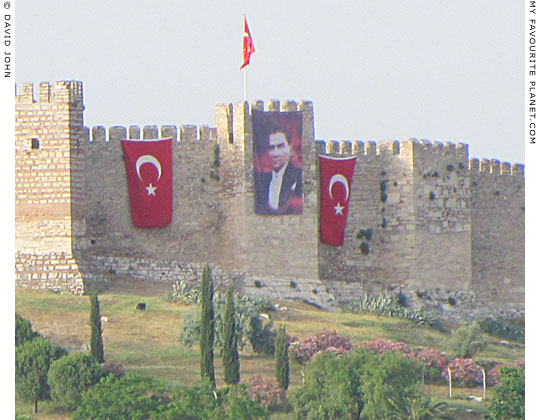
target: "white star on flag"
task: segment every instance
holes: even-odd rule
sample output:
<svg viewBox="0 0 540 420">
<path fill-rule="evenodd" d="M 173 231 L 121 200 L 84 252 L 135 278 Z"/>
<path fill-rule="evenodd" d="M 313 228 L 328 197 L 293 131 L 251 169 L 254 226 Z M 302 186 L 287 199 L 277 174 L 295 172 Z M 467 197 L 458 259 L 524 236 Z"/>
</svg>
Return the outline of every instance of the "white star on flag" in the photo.
<svg viewBox="0 0 540 420">
<path fill-rule="evenodd" d="M 339 202 L 338 202 L 337 206 L 334 207 L 335 211 L 335 215 L 343 215 L 343 212 L 344 206 L 341 206 Z"/>
<path fill-rule="evenodd" d="M 146 188 L 148 192 L 148 196 L 152 195 L 155 196 L 156 196 L 155 189 L 156 191 L 157 187 L 152 186 L 151 182 Z"/>
</svg>

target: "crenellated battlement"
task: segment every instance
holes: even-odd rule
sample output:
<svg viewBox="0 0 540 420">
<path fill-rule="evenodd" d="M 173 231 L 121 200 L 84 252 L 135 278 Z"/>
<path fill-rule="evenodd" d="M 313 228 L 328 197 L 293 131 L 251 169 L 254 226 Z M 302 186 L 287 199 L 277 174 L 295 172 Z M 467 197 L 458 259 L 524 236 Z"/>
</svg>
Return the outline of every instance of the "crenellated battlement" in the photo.
<svg viewBox="0 0 540 420">
<path fill-rule="evenodd" d="M 172 138 L 174 142 L 213 142 L 217 141 L 217 132 L 216 128 L 205 125 L 198 126 L 194 125 L 163 125 L 160 127 L 157 125 L 148 125 L 141 127 L 136 125 L 132 125 L 127 128 L 123 126 L 112 126 L 107 129 L 103 126 L 95 126 L 90 129 L 85 126 L 86 140 L 92 142 L 96 142 L 107 143 L 124 139 L 130 139 L 137 140 L 141 139 L 148 140 L 162 138 Z"/>
<path fill-rule="evenodd" d="M 498 175 L 510 175 L 515 176 L 524 177 L 524 165 L 516 163 L 502 162 L 496 159 L 474 158 L 469 159 L 469 170 L 472 172 L 488 173 Z"/>
<path fill-rule="evenodd" d="M 215 106 L 216 120 L 223 118 L 230 125 L 234 124 L 235 116 L 239 118 L 247 116 L 251 116 L 253 110 L 272 112 L 290 112 L 299 111 L 310 112 L 313 116 L 313 105 L 311 101 L 303 100 L 298 101 L 292 100 L 286 100 L 282 101 L 275 99 L 271 99 L 265 102 L 262 100 L 255 100 L 250 103 L 246 101 L 219 104 Z"/>
<path fill-rule="evenodd" d="M 16 104 L 31 104 L 35 103 L 46 104 L 52 104 L 57 103 L 68 104 L 83 106 L 83 99 L 82 82 L 78 81 L 58 81 L 51 85 L 49 82 L 41 82 L 39 85 L 37 98 L 35 97 L 34 84 L 30 82 L 26 82 L 22 84 L 22 93 L 15 95 Z M 17 84 L 16 86 L 16 93 L 17 91 Z"/>
</svg>

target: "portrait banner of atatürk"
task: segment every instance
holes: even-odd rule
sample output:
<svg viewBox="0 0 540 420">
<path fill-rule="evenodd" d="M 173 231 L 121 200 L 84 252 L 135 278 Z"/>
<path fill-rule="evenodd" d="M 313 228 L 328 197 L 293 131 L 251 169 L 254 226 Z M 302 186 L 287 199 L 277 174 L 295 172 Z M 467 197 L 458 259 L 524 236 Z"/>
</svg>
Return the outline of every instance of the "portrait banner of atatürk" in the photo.
<svg viewBox="0 0 540 420">
<path fill-rule="evenodd" d="M 253 110 L 252 118 L 253 122 L 253 165 L 254 171 L 255 213 L 262 215 L 273 215 L 302 214 L 303 207 L 302 190 L 302 112 L 266 112 Z"/>
</svg>

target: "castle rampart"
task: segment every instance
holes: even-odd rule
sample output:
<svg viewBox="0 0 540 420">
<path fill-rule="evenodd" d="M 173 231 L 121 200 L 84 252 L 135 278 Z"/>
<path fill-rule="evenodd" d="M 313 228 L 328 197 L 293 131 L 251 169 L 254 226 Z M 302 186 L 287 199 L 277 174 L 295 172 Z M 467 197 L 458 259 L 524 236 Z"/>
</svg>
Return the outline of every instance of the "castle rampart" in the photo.
<svg viewBox="0 0 540 420">
<path fill-rule="evenodd" d="M 398 288 L 413 297 L 436 291 L 438 297 L 467 293 L 477 296 L 493 307 L 523 308 L 524 296 L 524 165 L 484 159 L 470 159 L 467 144 L 411 139 L 401 141 L 315 140 L 313 104 L 307 101 L 260 101 L 216 105 L 214 127 L 189 125 L 84 127 L 81 82 L 40 83 L 38 100 L 34 99 L 33 85 L 25 84 L 17 98 L 16 159 L 16 214 L 17 284 L 82 293 L 85 281 L 103 280 L 116 274 L 162 281 L 186 280 L 195 282 L 204 264 L 212 263 L 219 280 L 235 279 L 236 285 L 249 293 L 306 299 L 328 307 L 335 298 L 346 301 L 366 292 L 376 293 Z M 252 110 L 302 112 L 303 214 L 266 217 L 254 213 L 253 137 L 252 114 Z M 167 227 L 141 230 L 132 226 L 121 139 L 173 138 L 173 222 Z M 357 163 L 352 184 L 344 247 L 333 247 L 319 242 L 319 154 L 334 156 L 356 156 Z M 451 312 L 448 302 L 438 302 Z"/>
</svg>

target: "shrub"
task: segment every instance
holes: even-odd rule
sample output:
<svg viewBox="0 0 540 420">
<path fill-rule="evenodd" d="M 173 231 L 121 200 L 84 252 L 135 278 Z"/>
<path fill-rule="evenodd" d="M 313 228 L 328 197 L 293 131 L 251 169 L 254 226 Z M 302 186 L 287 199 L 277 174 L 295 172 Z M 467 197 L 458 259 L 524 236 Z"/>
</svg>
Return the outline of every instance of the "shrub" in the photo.
<svg viewBox="0 0 540 420">
<path fill-rule="evenodd" d="M 421 375 L 421 365 L 412 358 L 395 351 L 388 351 L 368 358 L 363 370 L 361 385 L 364 405 L 362 412 L 362 416 L 372 420 L 387 419 L 392 410 L 390 399 L 402 400 L 414 398 L 420 393 L 418 387 Z"/>
<path fill-rule="evenodd" d="M 118 378 L 113 375 L 109 375 L 90 388 L 82 396 L 81 402 L 73 414 L 73 420 L 105 419 L 126 420 L 141 420 L 150 418 L 151 413 L 162 410 L 167 400 L 164 398 L 163 385 L 149 378 L 133 374 L 127 374 L 122 378 Z"/>
<path fill-rule="evenodd" d="M 15 346 L 18 346 L 32 340 L 37 337 L 41 335 L 33 330 L 30 322 L 17 313 L 15 313 Z"/>
<path fill-rule="evenodd" d="M 261 312 L 275 309 L 273 304 L 267 299 L 233 293 L 235 301 L 235 317 L 237 336 L 237 344 L 239 349 L 243 349 L 249 343 L 255 352 L 269 354 L 273 354 L 273 342 L 276 333 L 272 329 L 272 322 L 264 325 L 259 318 Z M 198 309 L 194 309 L 186 315 L 181 333 L 178 338 L 182 345 L 190 347 L 198 343 L 200 339 L 200 318 L 202 312 Z M 214 347 L 216 354 L 221 355 L 223 350 L 223 322 L 225 318 L 226 304 L 226 295 L 214 290 L 214 318 L 215 326 Z M 200 302 L 200 291 L 196 288 L 189 287 L 185 282 L 177 282 L 174 291 L 167 297 L 170 300 L 196 304 Z"/>
<path fill-rule="evenodd" d="M 499 338 L 513 340 L 521 342 L 524 342 L 525 338 L 525 332 L 523 328 L 519 328 L 510 322 L 505 320 L 497 319 L 491 317 L 487 317 L 482 320 L 479 324 L 482 331 L 488 334 Z"/>
<path fill-rule="evenodd" d="M 111 374 L 119 378 L 123 377 L 125 373 L 121 362 L 105 362 L 101 364 L 101 367 L 106 374 Z"/>
<path fill-rule="evenodd" d="M 414 357 L 414 352 L 406 343 L 402 342 L 395 342 L 378 339 L 375 339 L 370 342 L 366 343 L 360 345 L 360 347 L 365 348 L 377 354 L 381 354 L 387 352 L 392 351 L 401 353 L 406 356 L 410 357 Z"/>
<path fill-rule="evenodd" d="M 226 409 L 225 411 L 228 420 L 269 420 L 269 414 L 266 408 L 250 399 L 247 394 L 245 388 L 238 386 L 233 386 L 225 389 L 226 394 L 225 407 L 228 405 L 228 414 Z"/>
<path fill-rule="evenodd" d="M 369 245 L 367 242 L 362 242 L 360 245 L 360 249 L 361 253 L 365 255 L 369 254 L 370 250 Z"/>
<path fill-rule="evenodd" d="M 91 355 L 78 352 L 74 352 L 51 363 L 48 375 L 48 383 L 50 387 L 50 394 L 53 401 L 58 405 L 73 410 L 80 404 L 82 395 L 89 387 L 97 383 L 105 374 L 104 370 L 100 367 L 95 358 Z"/>
<path fill-rule="evenodd" d="M 525 359 L 516 360 L 509 364 L 501 363 L 497 363 L 493 365 L 487 372 L 486 377 L 487 375 L 487 382 L 489 386 L 497 386 L 502 384 L 501 368 L 505 367 L 512 368 L 519 368 L 525 370 Z"/>
<path fill-rule="evenodd" d="M 293 353 L 295 361 L 301 364 L 307 363 L 313 356 L 322 351 L 328 351 L 337 354 L 343 354 L 348 352 L 353 348 L 348 337 L 338 335 L 336 332 L 324 331 L 316 335 L 309 337 L 294 347 Z"/>
<path fill-rule="evenodd" d="M 273 324 L 271 321 L 264 325 L 259 316 L 252 316 L 249 320 L 249 327 L 247 331 L 248 338 L 254 352 L 261 354 L 272 355 L 275 351 L 275 345 L 276 331 L 272 328 Z"/>
<path fill-rule="evenodd" d="M 424 349 L 417 352 L 415 357 L 417 361 L 423 365 L 424 371 L 424 379 L 429 383 L 435 383 L 439 382 L 443 380 L 442 374 L 446 369 L 448 367 L 449 361 L 448 357 L 444 354 L 437 351 L 433 349 Z"/>
<path fill-rule="evenodd" d="M 503 383 L 495 388 L 493 399 L 489 407 L 492 420 L 516 420 L 525 419 L 525 370 L 518 368 L 502 367 L 500 371 Z"/>
<path fill-rule="evenodd" d="M 342 418 L 358 418 L 363 405 L 360 387 L 360 374 L 356 365 L 355 361 L 348 359 L 338 359 L 336 355 L 327 352 L 320 353 L 306 366 L 303 385 L 291 391 L 290 396 L 295 415 L 295 419 L 300 420 L 314 419 L 323 420 L 332 420 Z"/>
<path fill-rule="evenodd" d="M 357 235 L 357 238 L 360 239 L 364 238 L 368 241 L 372 239 L 373 232 L 374 231 L 370 228 L 366 229 L 360 229 Z"/>
<path fill-rule="evenodd" d="M 273 354 L 274 348 L 275 333 L 272 322 L 264 324 L 259 316 L 262 307 L 266 307 L 265 305 L 250 299 L 236 295 L 235 313 L 236 317 L 237 342 L 239 350 L 243 349 L 246 345 L 250 344 L 255 352 L 266 354 Z M 196 309 L 187 314 L 184 320 L 184 324 L 178 339 L 182 345 L 190 347 L 199 342 L 200 332 L 200 310 Z M 222 354 L 223 344 L 223 323 L 226 304 L 221 298 L 214 299 L 215 311 L 215 350 L 218 355 Z"/>
<path fill-rule="evenodd" d="M 487 347 L 487 342 L 483 337 L 480 326 L 476 321 L 468 325 L 463 325 L 453 330 L 450 338 L 446 340 L 446 344 L 457 358 L 463 358 L 465 359 L 473 357 L 473 355 Z"/>
<path fill-rule="evenodd" d="M 286 405 L 287 401 L 285 391 L 274 379 L 265 380 L 259 375 L 257 375 L 252 377 L 248 383 L 248 392 L 252 400 L 272 411 L 276 411 L 281 409 Z"/>
<path fill-rule="evenodd" d="M 499 373 L 500 369 L 505 366 L 504 363 L 498 363 L 493 367 L 489 370 L 487 372 L 486 377 L 488 386 L 497 386 L 502 384 L 502 379 Z"/>
<path fill-rule="evenodd" d="M 389 401 L 392 407 L 391 412 L 392 414 L 390 418 L 392 420 L 409 420 L 413 419 L 432 420 L 454 420 L 453 412 L 456 410 L 449 407 L 448 403 L 442 401 L 440 402 L 434 403 L 426 397 L 420 396 L 419 397 L 407 398 L 399 400 L 392 398 Z"/>
<path fill-rule="evenodd" d="M 394 352 L 378 354 L 362 349 L 358 351 L 352 351 L 339 358 L 334 354 L 327 352 L 320 353 L 306 366 L 304 384 L 291 392 L 291 400 L 297 420 L 310 419 L 331 420 L 341 418 L 363 418 L 371 420 L 378 420 L 389 417 L 391 410 L 390 398 L 398 399 L 411 398 L 417 395 L 421 367 L 413 360 Z"/>
<path fill-rule="evenodd" d="M 268 412 L 263 406 L 251 400 L 245 386 L 239 385 L 227 386 L 218 390 L 214 390 L 212 384 L 208 383 L 204 383 L 201 385 L 187 388 L 187 387 L 176 390 L 171 396 L 171 400 L 157 411 L 151 412 L 150 420 L 175 420 L 180 419 L 195 420 L 268 420 Z"/>
<path fill-rule="evenodd" d="M 45 337 L 38 337 L 19 346 L 15 349 L 15 365 L 16 392 L 19 397 L 24 400 L 33 403 L 33 412 L 37 414 L 38 405 L 38 401 L 48 399 L 50 390 L 47 381 L 47 376 L 51 363 L 55 360 L 67 354 L 66 350 L 60 347 L 52 345 Z"/>
<path fill-rule="evenodd" d="M 452 379 L 452 384 L 458 386 L 473 387 L 482 384 L 483 380 L 482 368 L 471 359 L 457 358 L 449 364 L 448 367 L 451 371 Z M 449 377 L 448 371 L 444 369 L 443 375 L 447 381 Z"/>
<path fill-rule="evenodd" d="M 410 320 L 417 325 L 426 325 L 440 329 L 440 321 L 437 316 L 429 312 L 425 312 L 421 310 L 417 311 L 407 307 L 403 306 L 403 299 L 400 294 L 387 294 L 375 295 L 366 294 L 361 298 L 350 302 L 342 308 L 345 312 L 358 313 L 372 313 L 392 317 L 396 317 Z"/>
</svg>

